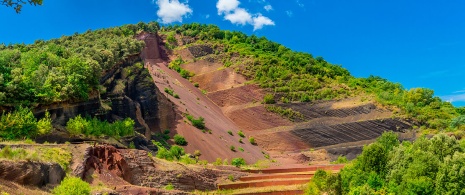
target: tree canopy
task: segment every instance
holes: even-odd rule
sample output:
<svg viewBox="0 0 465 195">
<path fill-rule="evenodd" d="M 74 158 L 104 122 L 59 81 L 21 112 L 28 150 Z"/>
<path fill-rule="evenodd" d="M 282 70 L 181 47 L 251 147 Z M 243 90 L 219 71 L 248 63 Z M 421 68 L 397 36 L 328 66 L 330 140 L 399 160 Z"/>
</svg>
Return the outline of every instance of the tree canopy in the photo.
<svg viewBox="0 0 465 195">
<path fill-rule="evenodd" d="M 22 10 L 23 5 L 28 4 L 36 6 L 37 5 L 42 5 L 43 0 L 3 0 L 1 2 L 0 1 L 1 5 L 14 8 L 14 11 L 15 9 L 16 13 L 20 13 Z"/>
</svg>

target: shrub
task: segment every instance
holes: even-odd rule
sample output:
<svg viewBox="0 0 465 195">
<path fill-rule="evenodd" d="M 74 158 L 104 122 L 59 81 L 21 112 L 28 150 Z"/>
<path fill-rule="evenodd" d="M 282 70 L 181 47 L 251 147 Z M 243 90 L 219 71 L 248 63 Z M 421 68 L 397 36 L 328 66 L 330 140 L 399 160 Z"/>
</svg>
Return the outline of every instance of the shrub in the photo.
<svg viewBox="0 0 465 195">
<path fill-rule="evenodd" d="M 255 137 L 249 137 L 249 141 L 252 145 L 256 145 L 257 144 L 254 138 Z"/>
<path fill-rule="evenodd" d="M 217 158 L 215 162 L 212 164 L 218 166 L 223 165 L 223 162 L 221 158 Z"/>
<path fill-rule="evenodd" d="M 176 95 L 174 94 L 174 90 L 169 88 L 165 88 L 164 91 L 168 94 L 172 96 Z"/>
<path fill-rule="evenodd" d="M 264 101 L 262 101 L 266 104 L 273 104 L 275 103 L 274 96 L 275 95 L 270 94 L 266 94 L 264 97 Z"/>
<path fill-rule="evenodd" d="M 338 156 L 337 160 L 331 163 L 334 164 L 345 164 L 349 162 L 347 158 L 345 157 L 347 156 L 341 156 L 343 155 L 339 156 Z"/>
<path fill-rule="evenodd" d="M 235 167 L 240 167 L 246 165 L 246 163 L 244 159 L 242 158 L 234 158 L 233 160 L 232 158 L 231 165 L 237 166 Z"/>
<path fill-rule="evenodd" d="M 230 146 L 230 150 L 234 152 L 236 151 L 235 147 L 234 146 Z"/>
<path fill-rule="evenodd" d="M 177 145 L 186 146 L 188 143 L 183 136 L 182 136 L 178 134 L 177 133 L 174 137 L 174 140 Z"/>
<path fill-rule="evenodd" d="M 89 184 L 76 177 L 66 177 L 61 183 L 61 184 L 52 190 L 52 193 L 56 195 L 67 195 L 71 194 L 76 195 L 87 195 L 91 193 L 91 188 Z"/>
<path fill-rule="evenodd" d="M 174 186 L 170 183 L 163 188 L 166 190 L 174 190 Z"/>
<path fill-rule="evenodd" d="M 240 150 L 238 151 L 244 152 L 244 149 L 241 147 L 237 148 Z"/>
<path fill-rule="evenodd" d="M 202 155 L 200 151 L 201 150 L 195 150 L 193 155 L 198 158 L 199 157 Z"/>
<path fill-rule="evenodd" d="M 232 131 L 230 130 L 229 129 L 228 134 L 231 134 L 229 135 L 234 136 Z"/>
<path fill-rule="evenodd" d="M 40 133 L 47 133 L 51 128 L 51 121 L 49 118 L 45 118 L 38 123 L 32 112 L 29 108 L 20 106 L 14 111 L 6 114 L 4 112 L 0 118 L 0 137 L 7 140 L 23 139 L 28 138 L 34 137 Z"/>
<path fill-rule="evenodd" d="M 41 119 L 37 122 L 38 134 L 44 135 L 45 134 L 49 133 L 52 129 L 52 121 L 50 117 L 50 113 L 48 112 L 46 112 L 45 115 L 45 117 Z"/>
<path fill-rule="evenodd" d="M 243 132 L 242 131 L 241 129 L 238 133 L 239 136 L 243 138 L 245 138 L 245 136 Z"/>
<path fill-rule="evenodd" d="M 241 138 L 240 140 L 239 138 L 239 143 L 243 143 L 242 144 L 244 143 Z"/>
<path fill-rule="evenodd" d="M 205 129 L 204 117 L 200 117 L 197 119 L 191 115 L 188 115 L 186 116 L 189 121 L 190 121 L 193 126 L 199 129 Z"/>
<path fill-rule="evenodd" d="M 131 118 L 127 118 L 121 121 L 116 121 L 112 123 L 105 121 L 101 121 L 94 117 L 93 119 L 87 118 L 83 118 L 79 115 L 74 118 L 69 120 L 67 123 L 66 128 L 70 134 L 75 135 L 79 135 L 83 134 L 87 136 L 96 136 L 107 135 L 112 137 L 116 137 L 132 135 L 134 134 L 134 128 L 135 122 Z"/>
</svg>

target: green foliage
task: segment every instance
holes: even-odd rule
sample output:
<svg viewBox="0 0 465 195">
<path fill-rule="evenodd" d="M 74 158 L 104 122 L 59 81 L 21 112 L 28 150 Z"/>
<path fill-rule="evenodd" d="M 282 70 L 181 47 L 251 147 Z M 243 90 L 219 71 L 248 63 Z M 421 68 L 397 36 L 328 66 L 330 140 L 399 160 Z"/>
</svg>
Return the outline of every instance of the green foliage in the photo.
<svg viewBox="0 0 465 195">
<path fill-rule="evenodd" d="M 164 91 L 168 94 L 178 99 L 180 98 L 178 94 L 174 93 L 174 90 L 169 88 L 165 88 Z"/>
<path fill-rule="evenodd" d="M 273 104 L 275 103 L 274 96 L 273 94 L 266 94 L 264 97 L 263 103 L 264 102 L 266 104 Z"/>
<path fill-rule="evenodd" d="M 25 160 L 32 161 L 45 162 L 49 163 L 50 162 L 59 164 L 64 170 L 67 170 L 72 159 L 71 153 L 61 148 L 37 147 L 29 149 L 19 148 L 12 148 L 8 145 L 0 150 L 0 159 L 17 160 Z"/>
<path fill-rule="evenodd" d="M 91 188 L 89 184 L 76 177 L 66 177 L 60 184 L 60 185 L 56 187 L 51 192 L 55 195 L 67 195 L 71 194 L 76 195 L 89 195 L 91 192 Z"/>
<path fill-rule="evenodd" d="M 341 194 L 340 189 L 341 189 L 340 184 L 340 179 L 338 175 L 336 174 L 332 174 L 326 171 L 320 169 L 315 172 L 315 173 L 309 184 L 305 190 L 305 194 L 328 194 L 332 195 Z"/>
<path fill-rule="evenodd" d="M 289 120 L 294 121 L 297 119 L 304 121 L 305 119 L 304 115 L 299 112 L 292 110 L 294 109 L 288 108 L 286 109 L 282 107 L 278 106 L 271 105 L 266 105 L 265 107 L 267 111 L 273 112 L 278 114 L 289 119 Z"/>
<path fill-rule="evenodd" d="M 45 134 L 49 132 L 52 128 L 50 116 L 48 112 L 46 112 L 46 116 L 38 121 L 37 121 L 32 112 L 29 108 L 20 106 L 14 111 L 9 113 L 2 113 L 0 120 L 0 137 L 6 140 L 11 140 L 32 138 L 40 134 Z"/>
<path fill-rule="evenodd" d="M 174 190 L 175 188 L 173 187 L 175 186 L 170 183 L 163 188 L 166 190 Z"/>
<path fill-rule="evenodd" d="M 108 123 L 107 121 L 101 121 L 95 117 L 91 119 L 89 118 L 82 118 L 79 114 L 78 116 L 68 121 L 66 127 L 69 133 L 73 135 L 80 135 L 82 134 L 88 136 L 98 136 L 105 135 L 118 138 L 118 137 L 132 135 L 134 134 L 134 127 L 135 123 L 130 117 L 120 121 L 116 121 L 112 123 Z"/>
<path fill-rule="evenodd" d="M 176 160 L 180 160 L 185 154 L 185 152 L 183 148 L 179 146 L 175 145 L 170 147 L 169 150 L 164 147 L 161 143 L 157 142 L 153 143 L 157 146 L 158 150 L 156 157 L 158 158 L 165 159 L 171 161 Z"/>
<path fill-rule="evenodd" d="M 463 180 L 465 176 L 461 173 L 465 170 L 465 163 L 464 149 L 455 138 L 443 134 L 439 134 L 429 139 L 421 137 L 413 143 L 406 141 L 399 145 L 396 134 L 390 133 L 384 133 L 376 142 L 365 147 L 361 155 L 350 164 L 349 164 L 340 172 L 341 182 L 341 189 L 344 194 L 355 194 L 359 193 L 380 194 L 392 193 L 393 194 L 458 194 L 463 193 L 464 185 Z"/>
<path fill-rule="evenodd" d="M 186 115 L 187 119 L 190 121 L 193 126 L 199 129 L 205 129 L 204 117 L 203 119 L 203 117 L 199 117 L 197 120 L 195 117 L 191 115 Z"/>
<path fill-rule="evenodd" d="M 221 158 L 216 158 L 216 161 L 212 163 L 214 164 L 212 165 L 218 166 L 223 165 L 223 162 Z"/>
<path fill-rule="evenodd" d="M 16 148 L 12 148 L 8 145 L 0 150 L 0 158 L 11 160 L 25 160 L 43 162 L 51 162 L 59 164 L 64 170 L 67 170 L 69 165 L 71 161 L 71 153 L 61 148 L 55 148 L 37 147 L 32 149 Z"/>
<path fill-rule="evenodd" d="M 237 133 L 240 137 L 245 138 L 245 136 L 243 132 L 241 131 L 243 130 L 241 130 Z"/>
<path fill-rule="evenodd" d="M 228 130 L 228 134 L 231 134 L 229 135 L 234 136 L 232 131 L 230 130 Z"/>
<path fill-rule="evenodd" d="M 257 144 L 254 137 L 249 137 L 249 142 L 253 145 L 257 145 Z"/>
<path fill-rule="evenodd" d="M 188 143 L 183 136 L 182 136 L 178 134 L 177 133 L 174 137 L 174 140 L 177 145 L 186 146 Z"/>
<path fill-rule="evenodd" d="M 0 48 L 0 78 L 3 82 L 0 83 L 0 105 L 12 105 L 16 104 L 25 105 L 30 105 L 36 103 L 46 103 L 82 100 L 88 99 L 90 91 L 98 91 L 99 82 L 101 74 L 126 59 L 130 56 L 139 54 L 144 45 L 142 41 L 134 40 L 134 35 L 140 30 L 145 30 L 156 31 L 158 24 L 153 23 L 138 25 L 125 25 L 125 26 L 93 31 L 88 31 L 82 34 L 76 34 L 46 41 L 39 40 L 30 45 L 19 44 L 11 45 L 7 47 Z"/>
<path fill-rule="evenodd" d="M 232 146 L 231 144 L 230 149 L 231 151 L 236 152 L 235 146 Z"/>
<path fill-rule="evenodd" d="M 134 142 L 133 141 L 129 143 L 129 149 L 136 149 Z"/>
<path fill-rule="evenodd" d="M 36 6 L 37 5 L 42 5 L 43 0 L 26 0 L 28 1 L 22 0 L 2 0 L 1 2 L 0 0 L 0 5 L 6 6 L 9 7 L 13 7 L 16 12 L 16 13 L 20 13 L 22 10 L 23 5 L 28 4 Z"/>
<path fill-rule="evenodd" d="M 242 158 L 233 158 L 231 162 L 231 165 L 238 167 L 240 167 L 246 165 L 246 163 L 244 159 Z"/>
<path fill-rule="evenodd" d="M 45 117 L 40 119 L 37 123 L 38 134 L 43 135 L 47 134 L 53 129 L 52 125 L 52 121 L 50 117 L 50 113 L 48 112 L 46 112 L 45 115 Z"/>
<path fill-rule="evenodd" d="M 345 157 L 347 156 L 343 156 L 342 155 L 338 156 L 337 160 L 333 162 L 330 163 L 334 164 L 345 164 L 349 162 L 347 158 Z"/>
<path fill-rule="evenodd" d="M 195 74 L 188 71 L 182 68 L 181 69 L 181 64 L 185 63 L 184 62 L 181 57 L 178 57 L 178 58 L 174 60 L 171 62 L 170 63 L 168 67 L 171 69 L 172 69 L 179 73 L 183 78 L 188 79 L 191 77 L 193 77 Z"/>
</svg>

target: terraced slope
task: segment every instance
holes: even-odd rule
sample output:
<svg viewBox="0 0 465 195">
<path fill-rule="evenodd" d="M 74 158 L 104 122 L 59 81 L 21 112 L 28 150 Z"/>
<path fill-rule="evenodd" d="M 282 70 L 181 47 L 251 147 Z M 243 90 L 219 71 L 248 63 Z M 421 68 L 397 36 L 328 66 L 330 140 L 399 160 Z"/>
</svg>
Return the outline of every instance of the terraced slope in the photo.
<svg viewBox="0 0 465 195">
<path fill-rule="evenodd" d="M 274 168 L 250 171 L 245 171 L 253 174 L 239 178 L 238 181 L 219 184 L 218 187 L 221 190 L 233 190 L 233 194 L 255 194 L 259 195 L 272 194 L 302 194 L 306 184 L 310 181 L 317 169 L 329 170 L 336 172 L 343 168 L 343 165 L 313 165 L 315 166 Z"/>
<path fill-rule="evenodd" d="M 370 101 L 364 101 L 360 98 L 352 98 L 335 101 L 322 101 L 309 103 L 295 102 L 273 105 L 285 109 L 291 109 L 296 113 L 300 113 L 302 117 L 298 120 L 292 121 L 278 114 L 268 111 L 262 103 L 265 94 L 269 92 L 250 82 L 243 76 L 235 71 L 234 67 L 223 67 L 210 50 L 204 52 L 198 51 L 206 47 L 192 49 L 188 47 L 175 52 L 173 56 L 182 56 L 188 63 L 182 65 L 183 68 L 196 74 L 191 80 L 199 84 L 201 90 L 207 91 L 207 97 L 220 108 L 224 115 L 234 122 L 239 128 L 244 130 L 248 136 L 253 136 L 261 147 L 268 151 L 285 152 L 296 152 L 312 148 L 374 139 L 386 131 L 404 132 L 412 127 L 410 123 L 392 117 L 393 115 L 391 111 L 377 107 L 375 103 Z M 189 54 L 193 50 L 197 54 Z"/>
</svg>

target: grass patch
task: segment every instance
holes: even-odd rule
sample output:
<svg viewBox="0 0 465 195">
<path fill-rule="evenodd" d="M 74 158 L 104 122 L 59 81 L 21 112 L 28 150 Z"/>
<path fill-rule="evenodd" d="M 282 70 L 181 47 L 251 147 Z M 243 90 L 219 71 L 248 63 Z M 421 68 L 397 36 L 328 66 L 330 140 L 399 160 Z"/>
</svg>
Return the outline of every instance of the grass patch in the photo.
<svg viewBox="0 0 465 195">
<path fill-rule="evenodd" d="M 4 147 L 4 148 L 0 150 L 0 159 L 6 159 L 15 161 L 24 160 L 42 162 L 51 162 L 59 164 L 65 171 L 68 169 L 72 157 L 70 152 L 62 148 L 54 147 L 55 148 L 40 147 L 24 149 L 25 148 L 12 148 L 8 145 Z"/>
</svg>

